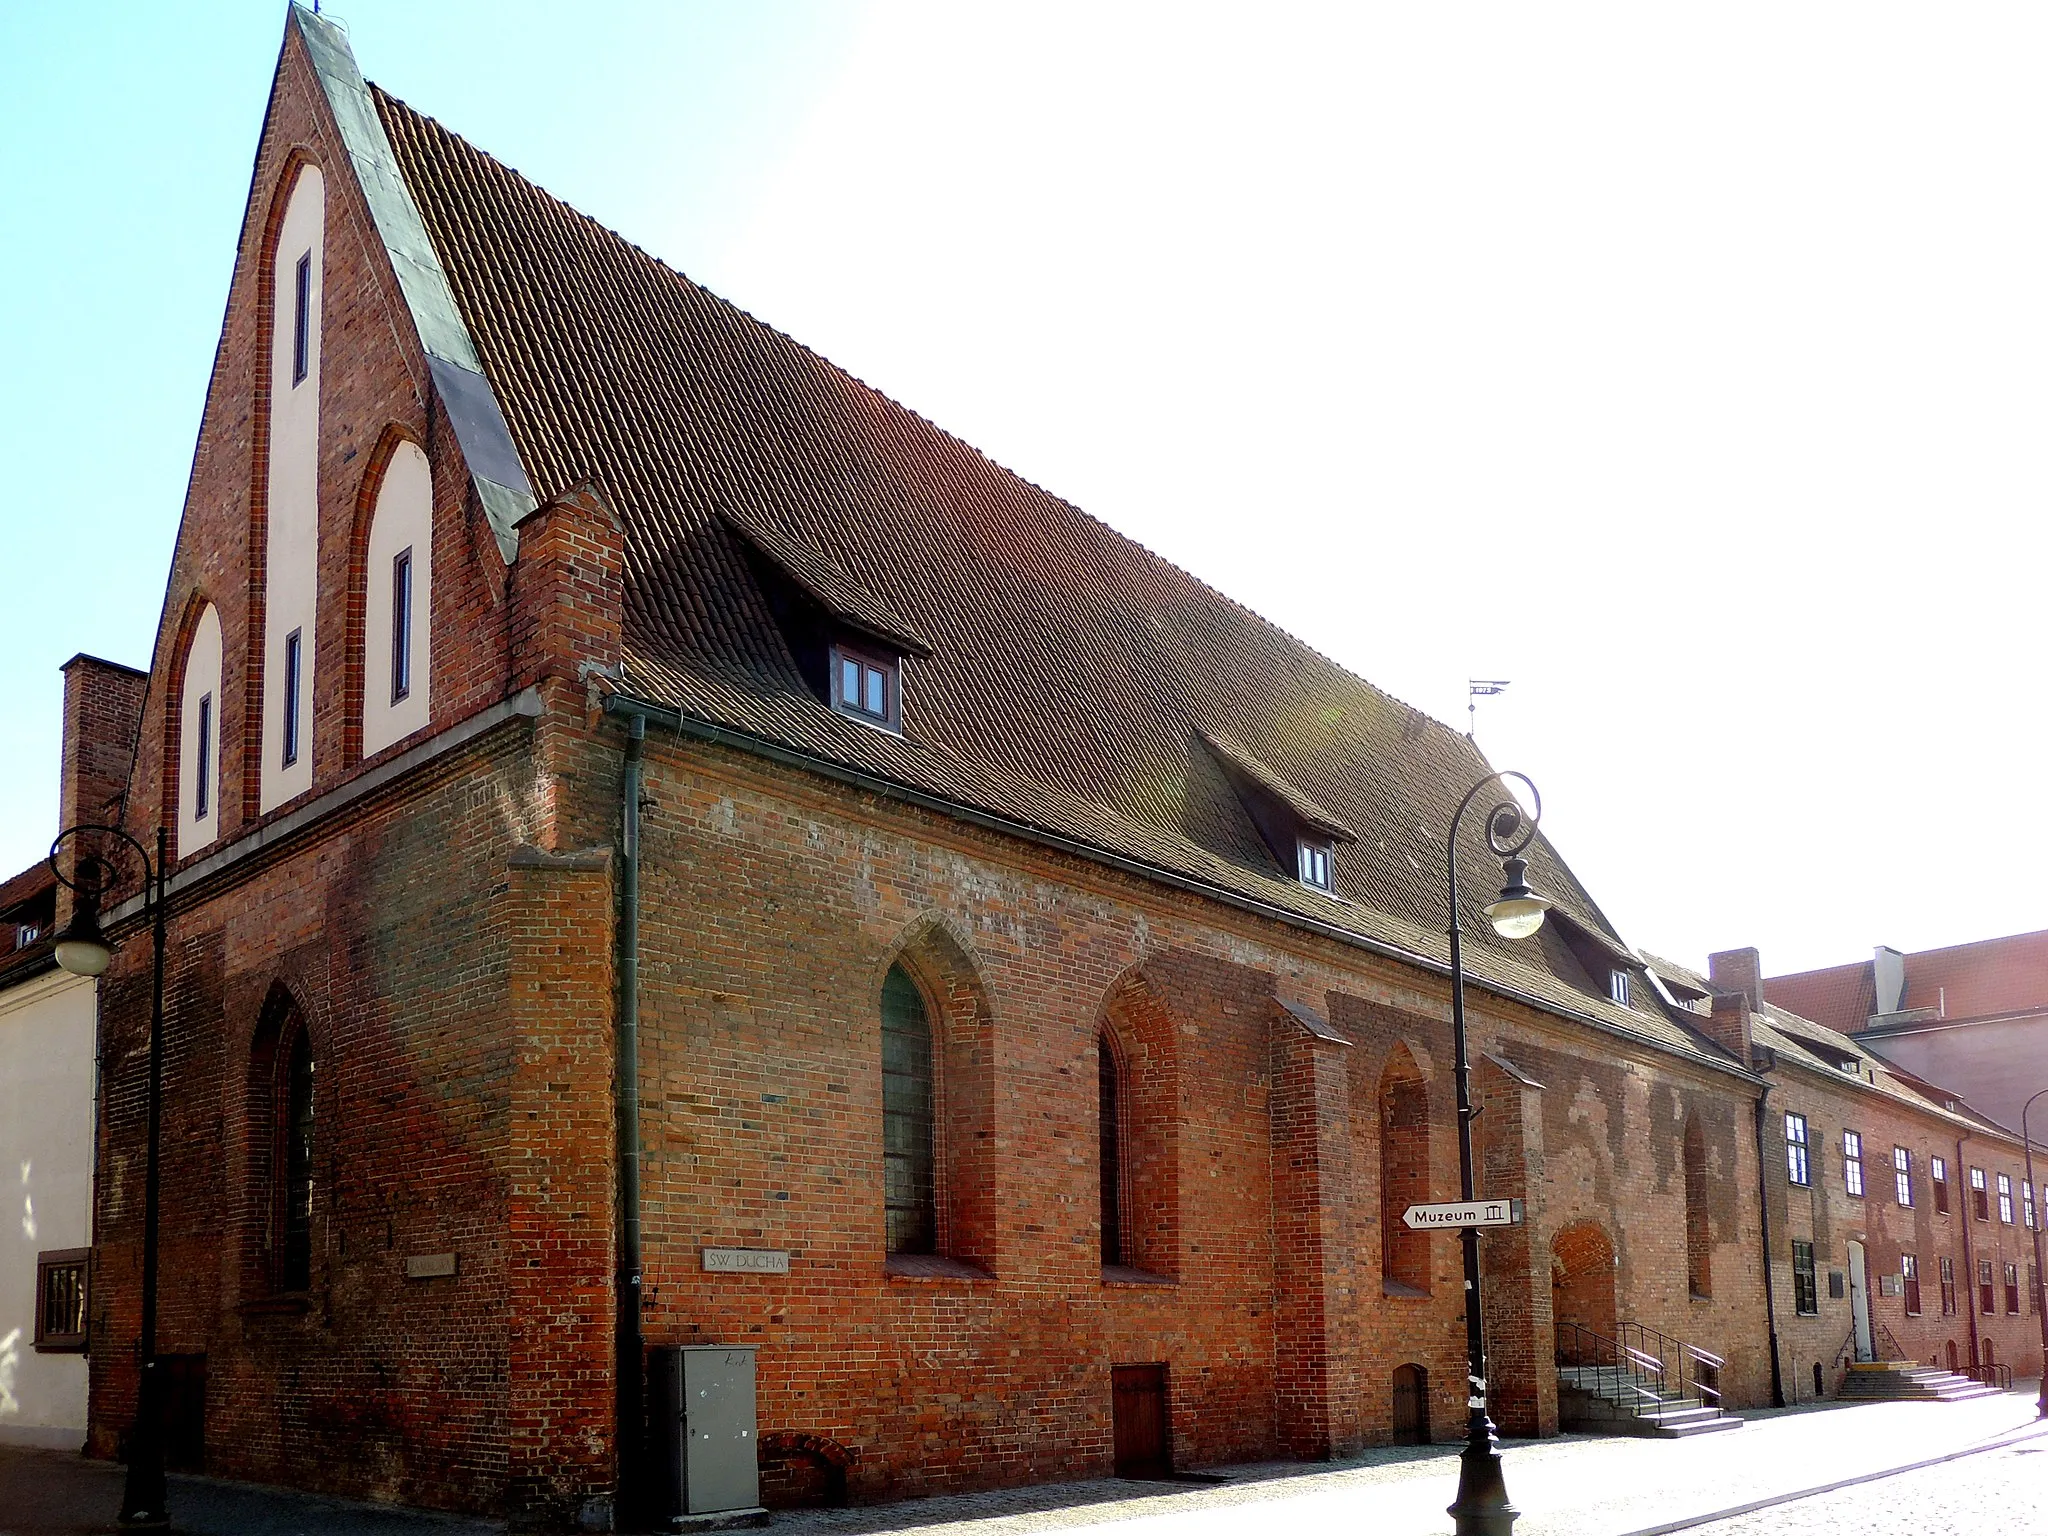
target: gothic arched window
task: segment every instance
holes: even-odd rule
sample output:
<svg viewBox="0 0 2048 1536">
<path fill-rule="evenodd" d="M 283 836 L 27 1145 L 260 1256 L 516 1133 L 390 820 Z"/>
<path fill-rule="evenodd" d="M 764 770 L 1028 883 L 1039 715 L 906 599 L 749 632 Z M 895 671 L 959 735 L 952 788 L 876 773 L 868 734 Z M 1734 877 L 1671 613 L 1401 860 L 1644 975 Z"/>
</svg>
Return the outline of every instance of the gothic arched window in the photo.
<svg viewBox="0 0 2048 1536">
<path fill-rule="evenodd" d="M 883 1135 L 886 1248 L 889 1253 L 930 1254 L 937 1251 L 933 1044 L 927 1010 L 920 989 L 900 965 L 890 969 L 882 990 Z"/>
</svg>

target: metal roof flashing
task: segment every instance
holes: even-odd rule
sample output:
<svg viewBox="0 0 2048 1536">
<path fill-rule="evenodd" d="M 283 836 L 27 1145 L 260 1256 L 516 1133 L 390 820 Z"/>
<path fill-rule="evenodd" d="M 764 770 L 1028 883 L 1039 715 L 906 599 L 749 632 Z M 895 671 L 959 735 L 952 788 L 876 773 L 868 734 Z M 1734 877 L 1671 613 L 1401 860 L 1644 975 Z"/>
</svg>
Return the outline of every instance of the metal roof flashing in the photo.
<svg viewBox="0 0 2048 1536">
<path fill-rule="evenodd" d="M 517 555 L 516 524 L 538 504 L 504 416 L 397 160 L 343 29 L 338 23 L 293 0 L 289 15 L 300 31 L 417 333 L 501 554 L 508 565 Z"/>
</svg>

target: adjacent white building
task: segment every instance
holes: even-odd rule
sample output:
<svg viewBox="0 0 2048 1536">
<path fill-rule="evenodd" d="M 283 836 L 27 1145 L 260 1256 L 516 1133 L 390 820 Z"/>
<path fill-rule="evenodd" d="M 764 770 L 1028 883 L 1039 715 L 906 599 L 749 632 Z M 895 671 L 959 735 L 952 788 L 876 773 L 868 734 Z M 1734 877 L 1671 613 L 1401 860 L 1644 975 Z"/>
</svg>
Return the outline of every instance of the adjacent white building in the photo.
<svg viewBox="0 0 2048 1536">
<path fill-rule="evenodd" d="M 45 870 L 36 870 L 0 885 L 0 1442 L 76 1450 L 84 1442 L 87 1418 L 87 1363 L 84 1349 L 96 1091 L 95 1046 L 96 983 L 57 970 L 49 946 L 55 889 Z"/>
</svg>

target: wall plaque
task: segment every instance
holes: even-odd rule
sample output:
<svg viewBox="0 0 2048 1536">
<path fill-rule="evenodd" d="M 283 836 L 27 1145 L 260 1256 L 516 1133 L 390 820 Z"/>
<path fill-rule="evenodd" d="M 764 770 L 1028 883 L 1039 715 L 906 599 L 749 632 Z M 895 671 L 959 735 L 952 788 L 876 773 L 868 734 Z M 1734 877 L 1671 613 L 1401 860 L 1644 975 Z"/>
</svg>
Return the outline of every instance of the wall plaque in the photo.
<svg viewBox="0 0 2048 1536">
<path fill-rule="evenodd" d="M 761 1250 L 737 1248 L 707 1248 L 702 1250 L 703 1269 L 707 1272 L 785 1274 L 790 1272 L 790 1253 L 786 1250 Z"/>
<path fill-rule="evenodd" d="M 405 1276 L 410 1280 L 450 1277 L 457 1273 L 458 1257 L 455 1252 L 434 1254 L 408 1255 L 405 1260 Z"/>
</svg>

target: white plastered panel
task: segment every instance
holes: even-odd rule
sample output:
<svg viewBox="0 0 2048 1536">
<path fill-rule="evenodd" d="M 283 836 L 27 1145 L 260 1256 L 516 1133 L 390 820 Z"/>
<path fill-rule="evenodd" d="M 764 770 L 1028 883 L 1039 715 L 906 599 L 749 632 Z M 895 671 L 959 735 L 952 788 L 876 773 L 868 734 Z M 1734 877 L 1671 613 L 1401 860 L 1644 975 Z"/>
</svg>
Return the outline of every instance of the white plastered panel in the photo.
<svg viewBox="0 0 2048 1536">
<path fill-rule="evenodd" d="M 417 446 L 408 442 L 398 445 L 385 473 L 373 514 L 366 561 L 363 751 L 370 756 L 426 726 L 430 715 L 432 485 L 427 458 Z M 409 686 L 402 698 L 393 698 L 397 659 L 396 566 L 401 555 L 410 556 Z"/>
<path fill-rule="evenodd" d="M 318 534 L 318 455 L 324 228 L 324 181 L 317 167 L 303 167 L 292 189 L 274 255 L 269 437 L 262 755 L 260 807 L 265 812 L 307 791 L 312 785 Z M 301 257 L 311 255 L 307 363 L 304 379 L 295 379 L 296 273 Z M 298 729 L 295 761 L 285 764 L 288 636 L 299 633 Z"/>
<path fill-rule="evenodd" d="M 222 632 L 218 611 L 209 603 L 194 628 L 186 656 L 180 704 L 179 805 L 176 827 L 177 856 L 182 858 L 216 840 L 219 831 L 220 773 L 220 724 L 222 716 Z"/>
</svg>

